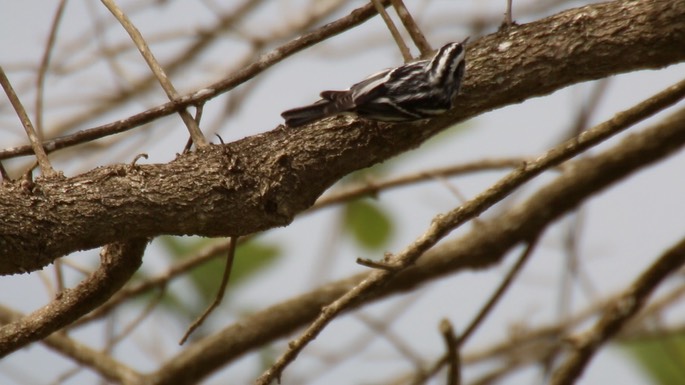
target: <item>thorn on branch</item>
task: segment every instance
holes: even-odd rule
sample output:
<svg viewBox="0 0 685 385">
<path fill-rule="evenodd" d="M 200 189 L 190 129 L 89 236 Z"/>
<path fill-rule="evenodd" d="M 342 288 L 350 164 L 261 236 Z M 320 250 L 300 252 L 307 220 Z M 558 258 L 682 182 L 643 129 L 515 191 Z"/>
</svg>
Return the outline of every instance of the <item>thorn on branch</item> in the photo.
<svg viewBox="0 0 685 385">
<path fill-rule="evenodd" d="M 361 265 L 372 268 L 377 269 L 394 272 L 397 271 L 402 270 L 404 267 L 391 262 L 381 261 L 377 261 L 369 259 L 361 258 L 357 258 L 355 262 Z"/>
<path fill-rule="evenodd" d="M 138 160 L 142 159 L 140 158 L 148 159 L 148 154 L 144 153 L 143 153 L 136 155 L 131 163 L 130 163 L 128 171 L 134 171 L 137 166 L 136 164 Z"/>
</svg>

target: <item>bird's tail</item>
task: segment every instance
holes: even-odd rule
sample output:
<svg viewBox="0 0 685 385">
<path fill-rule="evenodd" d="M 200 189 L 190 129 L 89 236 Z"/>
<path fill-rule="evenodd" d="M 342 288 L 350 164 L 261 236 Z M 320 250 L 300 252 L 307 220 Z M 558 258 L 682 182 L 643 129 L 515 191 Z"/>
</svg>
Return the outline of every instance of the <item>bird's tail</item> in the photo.
<svg viewBox="0 0 685 385">
<path fill-rule="evenodd" d="M 280 115 L 285 119 L 286 126 L 291 127 L 298 127 L 325 117 L 337 114 L 341 111 L 337 103 L 330 100 L 323 99 L 309 105 L 285 111 Z"/>
</svg>

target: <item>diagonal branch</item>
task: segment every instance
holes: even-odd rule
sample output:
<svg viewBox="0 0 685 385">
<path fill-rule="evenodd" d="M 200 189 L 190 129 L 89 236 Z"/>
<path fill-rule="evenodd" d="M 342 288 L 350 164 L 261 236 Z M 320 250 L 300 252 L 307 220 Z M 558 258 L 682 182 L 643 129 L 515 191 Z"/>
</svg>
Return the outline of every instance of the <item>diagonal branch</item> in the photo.
<svg viewBox="0 0 685 385">
<path fill-rule="evenodd" d="M 103 303 L 124 285 L 140 266 L 148 240 L 144 238 L 137 238 L 126 241 L 108 245 L 101 251 L 101 264 L 99 268 L 73 289 L 68 289 L 58 294 L 57 298 L 45 306 L 30 314 L 0 327 L 0 358 L 30 343 L 44 338 L 74 321 Z"/>
<path fill-rule="evenodd" d="M 114 359 L 107 354 L 93 349 L 65 335 L 65 333 L 53 333 L 43 339 L 42 343 L 51 349 L 79 363 L 96 371 L 105 378 L 112 380 L 124 385 L 133 384 L 141 375 L 124 364 Z M 12 310 L 4 306 L 0 305 L 0 324 L 7 323 L 22 319 L 23 315 L 19 314 Z"/>
<path fill-rule="evenodd" d="M 129 35 L 163 89 L 166 93 L 171 102 L 178 100 L 180 96 L 162 67 L 154 56 L 147 43 L 138 29 L 133 24 L 125 13 L 117 5 L 114 0 L 101 0 L 102 2 L 119 22 Z M 188 130 L 194 144 L 198 147 L 202 147 L 208 144 L 198 125 L 199 119 L 195 120 L 186 109 L 181 109 L 178 112 Z"/>
<path fill-rule="evenodd" d="M 402 0 L 390 0 L 397 14 L 414 43 L 419 50 L 420 54 L 419 57 L 426 58 L 430 56 L 433 50 L 412 16 L 409 12 Z"/>
<path fill-rule="evenodd" d="M 54 15 L 48 38 L 39 69 L 36 84 L 35 117 L 35 124 L 37 133 L 41 139 L 44 137 L 43 116 L 44 95 L 45 87 L 45 81 L 49 66 L 51 57 L 56 40 L 58 31 L 66 6 L 66 0 L 60 0 Z"/>
<path fill-rule="evenodd" d="M 412 61 L 412 56 L 408 47 L 406 43 L 405 43 L 401 34 L 395 25 L 392 19 L 385 10 L 385 6 L 382 4 L 380 0 L 371 0 L 376 9 L 381 16 L 388 29 L 391 34 L 401 53 L 405 63 Z"/>
<path fill-rule="evenodd" d="M 427 252 L 415 266 L 400 273 L 383 286 L 364 297 L 358 297 L 347 310 L 391 295 L 408 291 L 419 285 L 464 269 L 481 269 L 500 262 L 511 248 L 537 234 L 554 221 L 575 208 L 579 203 L 625 177 L 671 154 L 685 146 L 685 110 L 681 111 L 648 130 L 629 136 L 616 146 L 597 155 L 573 162 L 553 182 L 539 190 L 526 201 L 461 237 L 445 243 Z M 237 323 L 192 345 L 147 377 L 150 385 L 174 384 L 179 385 L 194 383 L 218 368 L 250 351 L 291 333 L 317 317 L 323 308 L 377 272 L 356 275 L 330 284 L 248 316 Z"/>
<path fill-rule="evenodd" d="M 6 93 L 11 105 L 12 105 L 24 128 L 34 153 L 36 157 L 42 173 L 46 177 L 51 177 L 59 175 L 53 168 L 48 158 L 39 136 L 34 127 L 23 105 L 14 90 L 2 67 L 0 65 L 0 84 Z"/>
</svg>

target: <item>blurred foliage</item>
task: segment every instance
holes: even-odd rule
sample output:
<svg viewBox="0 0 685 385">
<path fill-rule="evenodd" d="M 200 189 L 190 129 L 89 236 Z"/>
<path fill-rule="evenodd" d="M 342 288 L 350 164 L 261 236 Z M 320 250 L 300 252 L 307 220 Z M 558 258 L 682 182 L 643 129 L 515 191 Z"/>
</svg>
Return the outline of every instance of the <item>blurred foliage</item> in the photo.
<svg viewBox="0 0 685 385">
<path fill-rule="evenodd" d="M 667 335 L 656 338 L 643 338 L 626 341 L 623 341 L 620 345 L 629 355 L 643 370 L 652 379 L 654 384 L 668 385 L 677 384 L 685 384 L 685 333 L 674 335 Z"/>
<path fill-rule="evenodd" d="M 343 228 L 350 234 L 355 242 L 362 247 L 369 250 L 378 250 L 383 248 L 388 242 L 393 234 L 394 226 L 389 214 L 379 206 L 371 203 L 367 200 L 358 200 L 347 204 L 344 208 L 344 224 Z"/>
</svg>

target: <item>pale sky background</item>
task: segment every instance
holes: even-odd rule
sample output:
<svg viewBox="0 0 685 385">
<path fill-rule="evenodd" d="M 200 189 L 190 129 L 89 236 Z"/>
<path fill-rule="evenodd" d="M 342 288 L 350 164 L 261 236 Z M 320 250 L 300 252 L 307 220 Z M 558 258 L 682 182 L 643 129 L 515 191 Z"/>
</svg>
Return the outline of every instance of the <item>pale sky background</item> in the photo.
<svg viewBox="0 0 685 385">
<path fill-rule="evenodd" d="M 685 217 L 683 208 L 685 156 L 682 152 L 645 170 L 594 198 L 586 207 L 581 250 L 585 267 L 601 295 L 607 296 L 623 289 L 664 250 L 683 236 Z M 280 111 L 314 101 L 320 90 L 343 88 L 380 69 L 401 63 L 401 57 L 379 17 L 357 28 L 295 55 L 265 72 L 237 115 L 220 124 L 219 133 L 226 142 L 269 130 L 282 122 Z M 539 155 L 565 135 L 571 121 L 595 85 L 584 83 L 492 112 L 469 121 L 461 132 L 442 136 L 388 164 L 388 177 L 485 158 Z M 229 294 L 204 330 L 208 333 L 230 325 L 237 313 L 265 307 L 304 292 L 314 285 L 367 270 L 353 262 L 357 256 L 377 258 L 381 255 L 361 250 L 345 236 L 333 241 L 340 209 L 332 208 L 298 219 L 288 227 L 269 231 L 262 239 L 281 246 L 285 254 L 277 264 L 250 283 Z M 454 275 L 426 286 L 412 294 L 399 296 L 362 309 L 364 314 L 381 318 L 390 310 L 406 302 L 407 310 L 391 325 L 428 363 L 443 354 L 443 343 L 437 329 L 440 318 L 449 318 L 458 331 L 464 328 L 513 263 L 511 254 L 502 266 L 486 271 Z M 536 325 L 554 321 L 563 259 L 561 248 L 564 224 L 548 231 L 517 283 L 467 345 L 467 352 L 508 335 L 513 324 Z M 23 63 L 39 63 L 57 2 L 4 0 L 0 9 L 0 62 L 29 109 L 33 111 L 35 72 L 20 70 Z M 438 181 L 381 193 L 379 203 L 391 213 L 397 225 L 388 251 L 400 251 L 426 230 L 432 217 L 455 207 L 460 202 Z M 136 153 L 145 152 L 151 156 L 145 163 L 169 162 L 182 147 L 188 134 L 176 114 L 149 129 L 148 140 L 129 152 L 130 141 L 89 153 L 85 159 L 57 158 L 57 166 L 69 176 L 111 162 L 129 161 Z M 406 1 L 434 47 L 449 41 L 460 41 L 471 32 L 460 24 L 473 15 L 502 14 L 505 1 Z M 413 369 L 380 337 L 361 354 L 314 378 L 314 384 L 368 384 L 386 381 Z M 685 64 L 656 71 L 642 71 L 613 77 L 591 120 L 592 126 L 683 79 Z M 144 353 L 126 343 L 116 350 L 116 357 L 144 372 L 155 369 L 163 359 L 173 356 L 185 327 L 172 320 L 153 315 L 131 339 L 148 350 Z M 47 384 L 73 367 L 71 362 L 35 344 L 0 361 L 0 384 Z M 117 87 L 106 67 L 99 65 L 77 80 L 52 74 L 47 81 L 45 122 L 49 129 L 74 111 L 56 108 L 72 97 L 95 94 Z M 293 384 L 321 367 L 317 353 L 334 354 L 360 333 L 369 332 L 355 317 L 348 315 L 330 325 L 285 373 L 283 384 Z M 192 32 L 212 18 L 208 9 L 194 1 L 172 1 L 159 12 L 145 12 L 132 18 L 145 36 L 163 31 Z M 245 48 L 228 32 L 220 47 L 210 50 L 202 68 L 190 66 L 171 78 L 181 93 L 194 91 L 225 76 Z M 595 357 L 579 384 L 650 384 L 618 348 L 607 346 Z M 36 273 L 26 276 L 0 277 L 0 302 L 28 313 L 45 303 L 48 294 Z M 54 56 L 60 59 L 74 38 L 92 33 L 91 7 L 101 16 L 109 16 L 99 1 L 69 1 Z M 284 20 L 296 20 L 303 1 L 268 1 L 255 16 L 241 25 L 241 31 L 277 30 Z M 254 353 L 209 378 L 206 384 L 249 383 L 258 374 L 259 359 Z M 0 148 L 26 143 L 23 132 L 4 97 L 0 97 Z M 504 174 L 495 172 L 450 179 L 463 195 L 473 197 Z M 124 107 L 100 124 L 122 118 L 164 102 L 167 98 L 158 86 L 145 98 Z M 146 252 L 143 269 L 148 272 L 162 272 L 167 263 L 162 249 L 154 242 Z M 203 122 L 211 127 L 228 97 L 224 94 L 205 105 Z M 132 76 L 147 71 L 138 53 L 132 50 L 120 63 Z M 101 323 L 78 331 L 74 335 L 98 347 L 103 342 Z M 183 47 L 168 43 L 151 45 L 153 51 L 162 62 Z M 539 383 L 538 371 L 526 370 L 502 384 Z M 95 265 L 98 251 L 93 249 L 73 258 L 81 264 Z M 86 371 L 63 383 L 68 384 L 94 383 L 96 376 Z M 337 19 L 364 3 L 352 0 L 330 19 Z M 577 289 L 575 307 L 582 307 L 586 300 Z M 465 372 L 467 381 L 482 372 L 477 368 Z M 233 1 L 214 2 L 220 9 L 230 9 Z M 532 185 L 538 186 L 553 179 L 549 174 Z M 8 167 L 25 164 L 28 158 L 7 163 Z M 129 41 L 109 33 L 109 42 Z M 121 314 L 122 325 L 137 314 Z M 275 344 L 277 355 L 283 351 L 285 340 Z M 120 1 L 125 10 L 136 1 Z M 628 130 L 633 133 L 655 119 Z M 616 143 L 623 134 L 600 147 Z M 515 8 L 529 2 L 515 1 Z M 519 22 L 530 21 L 515 15 Z"/>
</svg>

